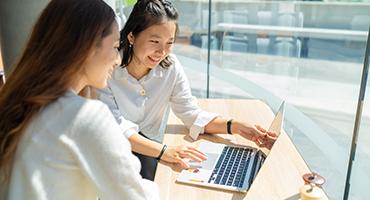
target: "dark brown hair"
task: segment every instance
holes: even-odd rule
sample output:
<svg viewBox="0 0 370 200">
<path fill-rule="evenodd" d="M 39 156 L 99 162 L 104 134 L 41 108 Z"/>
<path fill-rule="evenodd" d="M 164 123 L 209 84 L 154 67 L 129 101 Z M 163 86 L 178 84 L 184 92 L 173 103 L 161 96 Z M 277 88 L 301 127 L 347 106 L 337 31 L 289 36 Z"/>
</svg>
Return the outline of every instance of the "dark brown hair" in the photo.
<svg viewBox="0 0 370 200">
<path fill-rule="evenodd" d="M 83 64 L 94 46 L 98 46 L 104 37 L 108 36 L 112 31 L 112 26 L 115 21 L 115 15 L 113 10 L 105 3 L 101 0 L 52 0 L 42 12 L 34 27 L 30 37 L 20 58 L 10 73 L 5 84 L 0 91 L 0 168 L 1 172 L 0 177 L 4 181 L 8 180 L 12 164 L 17 147 L 25 129 L 32 118 L 42 108 L 65 94 L 75 79 L 77 74 L 83 70 Z"/>
<path fill-rule="evenodd" d="M 176 9 L 170 1 L 166 0 L 138 0 L 134 6 L 132 11 L 125 25 L 120 34 L 120 40 L 121 38 L 120 47 L 123 52 L 122 61 L 121 66 L 125 67 L 132 61 L 133 53 L 133 49 L 129 46 L 129 42 L 127 37 L 130 32 L 135 36 L 136 36 L 149 27 L 153 25 L 159 24 L 166 20 L 170 20 L 177 21 L 178 17 L 178 13 Z M 165 68 L 169 67 L 172 63 L 168 56 L 163 60 L 161 61 L 159 65 Z M 176 22 L 176 32 L 178 32 L 178 26 Z"/>
</svg>

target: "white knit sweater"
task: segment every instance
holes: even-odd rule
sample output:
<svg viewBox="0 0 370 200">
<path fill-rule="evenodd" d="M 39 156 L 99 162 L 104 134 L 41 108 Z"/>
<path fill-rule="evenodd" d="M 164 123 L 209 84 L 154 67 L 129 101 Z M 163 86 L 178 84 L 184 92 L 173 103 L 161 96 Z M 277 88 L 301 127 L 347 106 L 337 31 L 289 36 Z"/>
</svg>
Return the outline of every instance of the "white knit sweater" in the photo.
<svg viewBox="0 0 370 200">
<path fill-rule="evenodd" d="M 97 100 L 90 100 L 77 96 L 73 91 L 69 91 L 65 96 L 60 98 L 46 107 L 35 117 L 26 130 L 18 146 L 10 180 L 8 194 L 8 199 L 14 200 L 23 199 L 82 200 L 89 199 L 94 200 L 98 197 L 103 200 L 118 199 L 158 199 L 158 189 L 156 184 L 150 181 L 142 179 L 139 173 L 141 167 L 139 161 L 131 152 L 131 147 L 126 137 L 122 134 L 119 126 L 107 106 Z"/>
</svg>

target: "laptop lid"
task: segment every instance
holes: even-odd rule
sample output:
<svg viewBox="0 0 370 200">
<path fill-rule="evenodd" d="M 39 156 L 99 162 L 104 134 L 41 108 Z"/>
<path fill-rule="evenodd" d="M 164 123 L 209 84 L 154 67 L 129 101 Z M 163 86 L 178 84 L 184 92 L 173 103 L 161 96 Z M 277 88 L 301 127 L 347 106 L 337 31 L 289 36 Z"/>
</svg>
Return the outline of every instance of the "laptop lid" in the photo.
<svg viewBox="0 0 370 200">
<path fill-rule="evenodd" d="M 285 106 L 285 101 L 283 101 L 280 106 L 274 118 L 269 127 L 268 132 L 274 132 L 276 135 L 277 133 L 277 138 L 279 138 L 281 132 L 283 127 L 284 118 Z M 260 150 L 267 156 L 270 152 L 272 150 L 265 148 L 261 148 Z M 273 145 L 271 149 L 272 149 L 274 145 Z"/>
</svg>

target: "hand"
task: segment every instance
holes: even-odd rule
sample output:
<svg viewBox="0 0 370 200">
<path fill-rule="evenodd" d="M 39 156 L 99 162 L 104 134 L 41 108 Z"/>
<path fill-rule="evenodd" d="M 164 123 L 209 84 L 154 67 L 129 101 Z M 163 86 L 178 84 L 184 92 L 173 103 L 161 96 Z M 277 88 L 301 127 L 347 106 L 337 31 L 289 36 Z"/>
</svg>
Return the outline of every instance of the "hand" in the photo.
<svg viewBox="0 0 370 200">
<path fill-rule="evenodd" d="M 258 125 L 253 125 L 243 122 L 241 122 L 234 120 L 231 126 L 231 131 L 232 133 L 236 133 L 254 142 L 260 147 L 262 147 L 271 148 L 273 144 L 276 139 L 276 134 L 269 132 L 268 132 L 260 126 Z"/>
<path fill-rule="evenodd" d="M 265 136 L 258 138 L 258 140 L 260 143 L 259 147 L 266 147 L 267 149 L 271 149 L 273 145 L 277 138 L 277 134 L 276 133 L 267 131 L 260 126 L 258 125 L 256 125 L 256 128 L 260 131 L 266 134 Z"/>
<path fill-rule="evenodd" d="M 206 160 L 207 156 L 206 155 L 195 148 L 181 145 L 182 146 L 168 146 L 164 153 L 162 157 L 162 161 L 163 160 L 170 163 L 177 164 L 184 168 L 188 168 L 190 167 L 186 161 L 185 162 L 185 158 L 188 158 L 192 160 L 200 162 Z"/>
</svg>

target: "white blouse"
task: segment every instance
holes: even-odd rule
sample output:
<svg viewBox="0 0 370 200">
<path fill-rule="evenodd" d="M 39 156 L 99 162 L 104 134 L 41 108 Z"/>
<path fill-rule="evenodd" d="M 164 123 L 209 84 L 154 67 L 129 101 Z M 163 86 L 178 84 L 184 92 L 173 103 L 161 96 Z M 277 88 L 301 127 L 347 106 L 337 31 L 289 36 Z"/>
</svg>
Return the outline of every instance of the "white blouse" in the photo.
<svg viewBox="0 0 370 200">
<path fill-rule="evenodd" d="M 25 132 L 18 146 L 10 179 L 8 194 L 8 199 L 13 200 L 24 199 L 83 200 L 87 199 L 94 200 L 98 197 L 102 199 L 159 199 L 157 184 L 142 178 L 139 173 L 141 167 L 139 161 L 131 152 L 131 147 L 128 139 L 121 134 L 121 130 L 106 105 L 96 100 L 88 100 L 78 96 L 70 90 L 65 96 L 60 98 L 43 109 L 31 122 Z"/>
<path fill-rule="evenodd" d="M 171 54 L 170 57 L 173 61 L 172 65 L 167 69 L 158 66 L 153 69 L 145 76 L 139 80 L 136 79 L 129 74 L 126 68 L 117 67 L 114 71 L 112 78 L 109 82 L 109 87 L 98 92 L 98 98 L 108 105 L 121 127 L 124 134 L 128 137 L 139 130 L 148 137 L 154 140 L 161 142 L 163 136 L 159 131 L 162 122 L 169 105 L 172 109 L 178 118 L 179 117 L 190 131 L 190 135 L 193 139 L 197 138 L 199 134 L 204 132 L 204 127 L 212 120 L 219 115 L 201 110 L 198 106 L 196 98 L 192 96 L 188 80 L 181 64 L 175 55 Z"/>
</svg>

